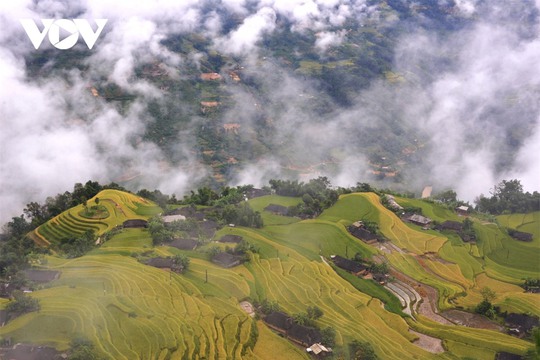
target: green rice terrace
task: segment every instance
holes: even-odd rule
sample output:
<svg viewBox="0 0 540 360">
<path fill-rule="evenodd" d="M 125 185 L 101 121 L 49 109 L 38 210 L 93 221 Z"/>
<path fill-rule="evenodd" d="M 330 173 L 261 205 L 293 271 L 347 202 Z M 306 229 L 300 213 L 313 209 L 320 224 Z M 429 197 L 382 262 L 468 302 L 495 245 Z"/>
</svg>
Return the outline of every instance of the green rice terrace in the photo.
<svg viewBox="0 0 540 360">
<path fill-rule="evenodd" d="M 320 328 L 332 327 L 336 332 L 333 358 L 355 358 L 348 345 L 354 340 L 370 343 L 379 359 L 494 359 L 499 352 L 523 355 L 535 348 L 532 341 L 509 335 L 485 318 L 486 326 L 467 326 L 448 313 L 470 314 L 481 301 L 486 287 L 493 291 L 492 303 L 502 311 L 540 316 L 540 295 L 526 291 L 520 286 L 525 278 L 537 278 L 540 271 L 540 213 L 501 215 L 494 224 L 471 216 L 477 237 L 476 242 L 465 242 L 453 232 L 428 229 L 404 221 L 381 204 L 379 196 L 373 193 L 351 193 L 340 197 L 336 204 L 314 219 L 303 220 L 264 211 L 269 204 L 292 206 L 302 201 L 298 198 L 268 195 L 248 200 L 253 209 L 261 212 L 265 226 L 259 229 L 227 225 L 194 250 L 181 250 L 166 244 L 154 246 L 148 228 L 122 229 L 82 257 L 68 259 L 56 254 L 48 255 L 40 268 L 59 272 L 61 276 L 28 295 L 40 301 L 41 309 L 12 319 L 0 329 L 2 339 L 11 338 L 18 342 L 48 345 L 62 351 L 68 349 L 73 338 L 79 336 L 90 339 L 99 354 L 108 359 L 312 359 L 305 349 L 269 328 L 258 313 L 254 318 L 240 306 L 240 302 L 260 303 L 265 300 L 277 303 L 283 312 L 290 314 L 304 313 L 309 305 L 319 307 L 324 314 L 314 322 Z M 37 228 L 30 236 L 41 246 L 53 246 L 69 236 L 78 235 L 92 229 L 100 237 L 130 219 L 148 219 L 162 211 L 153 202 L 121 191 L 105 190 L 96 195 L 104 217 L 84 217 L 84 204 L 72 208 Z M 238 235 L 259 250 L 249 254 L 249 262 L 225 269 L 209 260 L 208 251 L 223 235 Z M 388 263 L 391 280 L 383 286 L 375 281 L 355 276 L 332 264 L 331 255 L 352 258 L 355 254 L 378 263 Z M 399 205 L 420 207 L 424 215 L 440 223 L 448 220 L 464 222 L 455 212 L 434 203 L 396 197 Z M 186 254 L 190 259 L 189 270 L 180 273 L 149 266 L 138 260 L 145 257 L 169 257 Z M 385 242 L 363 242 L 349 233 L 348 226 L 360 220 L 376 223 Z M 521 242 L 510 237 L 504 227 L 533 233 L 533 242 Z M 85 204 L 89 207 L 97 204 L 94 197 Z"/>
</svg>

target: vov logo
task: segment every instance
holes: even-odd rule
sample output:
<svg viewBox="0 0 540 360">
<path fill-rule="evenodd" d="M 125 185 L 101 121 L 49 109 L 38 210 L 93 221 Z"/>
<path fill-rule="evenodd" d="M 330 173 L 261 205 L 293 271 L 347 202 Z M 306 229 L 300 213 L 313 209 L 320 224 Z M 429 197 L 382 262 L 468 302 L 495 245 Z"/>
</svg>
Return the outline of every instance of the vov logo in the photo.
<svg viewBox="0 0 540 360">
<path fill-rule="evenodd" d="M 71 20 L 65 19 L 41 19 L 44 28 L 41 32 L 33 19 L 19 19 L 22 25 L 33 45 L 38 50 L 47 34 L 51 44 L 58 49 L 65 50 L 72 48 L 77 43 L 80 33 L 88 48 L 92 49 L 108 20 L 106 19 L 96 19 L 97 30 L 94 32 L 88 21 L 84 19 L 75 19 Z M 69 35 L 60 40 L 61 30 Z"/>
</svg>

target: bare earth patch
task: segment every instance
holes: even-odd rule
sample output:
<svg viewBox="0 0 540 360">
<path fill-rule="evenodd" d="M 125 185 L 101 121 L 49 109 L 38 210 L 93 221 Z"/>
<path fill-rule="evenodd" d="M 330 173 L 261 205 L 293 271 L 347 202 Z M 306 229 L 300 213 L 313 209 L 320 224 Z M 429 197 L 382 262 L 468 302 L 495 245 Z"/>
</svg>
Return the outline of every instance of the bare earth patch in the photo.
<svg viewBox="0 0 540 360">
<path fill-rule="evenodd" d="M 418 346 L 429 352 L 437 354 L 443 353 L 445 351 L 442 345 L 442 340 L 440 339 L 423 334 L 410 329 L 409 328 L 409 332 L 414 334 L 418 336 L 418 340 L 414 341 L 413 343 Z"/>
</svg>

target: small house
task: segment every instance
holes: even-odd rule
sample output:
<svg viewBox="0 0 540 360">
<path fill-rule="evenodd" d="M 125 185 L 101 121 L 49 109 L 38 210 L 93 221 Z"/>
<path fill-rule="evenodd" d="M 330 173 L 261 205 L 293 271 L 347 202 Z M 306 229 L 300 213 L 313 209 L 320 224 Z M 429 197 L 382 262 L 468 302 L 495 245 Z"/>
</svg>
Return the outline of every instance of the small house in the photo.
<svg viewBox="0 0 540 360">
<path fill-rule="evenodd" d="M 152 258 L 147 261 L 146 264 L 147 265 L 158 268 L 163 269 L 168 269 L 174 272 L 181 273 L 184 269 L 184 268 L 181 264 L 176 264 L 172 258 L 167 258 L 155 257 L 157 258 Z"/>
<path fill-rule="evenodd" d="M 146 220 L 142 219 L 132 219 L 124 221 L 123 226 L 125 228 L 146 228 L 148 227 L 148 223 Z"/>
<path fill-rule="evenodd" d="M 440 224 L 435 228 L 438 230 L 447 230 L 459 232 L 462 231 L 463 227 L 462 223 L 457 221 L 452 221 L 448 220 Z"/>
<path fill-rule="evenodd" d="M 524 314 L 510 313 L 505 318 L 505 324 L 508 328 L 515 329 L 515 333 L 520 337 L 523 337 L 530 333 L 533 328 L 540 325 L 539 319 L 537 316 L 533 316 Z"/>
<path fill-rule="evenodd" d="M 332 353 L 332 349 L 323 345 L 319 343 L 315 343 L 306 349 L 307 352 L 316 356 L 324 356 L 330 353 Z"/>
<path fill-rule="evenodd" d="M 513 238 L 519 241 L 527 242 L 531 242 L 533 239 L 533 234 L 519 231 L 511 229 L 509 229 L 508 232 L 509 235 Z"/>
<path fill-rule="evenodd" d="M 222 236 L 219 241 L 219 242 L 224 243 L 233 243 L 237 244 L 241 242 L 243 239 L 243 237 L 238 235 L 228 234 L 223 236 Z"/>
<path fill-rule="evenodd" d="M 197 241 L 190 239 L 176 239 L 169 244 L 169 246 L 174 247 L 178 249 L 185 250 L 194 250 L 198 245 Z"/>
<path fill-rule="evenodd" d="M 162 216 L 162 219 L 165 224 L 169 224 L 175 221 L 182 221 L 186 220 L 186 216 L 184 215 L 178 214 L 174 214 L 172 215 L 168 215 Z"/>
<path fill-rule="evenodd" d="M 352 235 L 357 238 L 365 242 L 370 243 L 378 241 L 378 236 L 372 233 L 365 229 L 366 228 L 355 226 L 353 223 L 348 229 L 351 234 Z"/>
<path fill-rule="evenodd" d="M 270 195 L 270 191 L 263 189 L 255 188 L 253 188 L 246 191 L 245 194 L 249 200 L 250 199 L 251 199 L 268 195 Z"/>
<path fill-rule="evenodd" d="M 228 268 L 240 265 L 241 262 L 241 258 L 237 256 L 224 252 L 222 252 L 217 254 L 212 258 L 212 262 L 216 264 L 225 268 Z"/>
<path fill-rule="evenodd" d="M 289 329 L 293 326 L 294 322 L 293 318 L 292 318 L 285 313 L 279 311 L 275 311 L 264 317 L 264 322 L 271 328 L 285 335 Z"/>
<path fill-rule="evenodd" d="M 358 262 L 344 258 L 338 255 L 334 256 L 332 256 L 332 260 L 336 266 L 353 274 L 356 276 L 358 276 L 366 274 L 367 270 L 367 266 Z"/>
<path fill-rule="evenodd" d="M 455 210 L 456 211 L 458 215 L 462 216 L 466 216 L 470 214 L 469 213 L 470 208 L 468 206 L 462 205 L 463 206 L 456 207 Z"/>
<path fill-rule="evenodd" d="M 36 360 L 55 360 L 61 358 L 63 358 L 62 354 L 52 347 L 42 346 L 31 344 L 23 344 L 19 343 L 8 349 L 0 349 L 0 359 L 13 359 Z"/>
<path fill-rule="evenodd" d="M 407 218 L 407 220 L 417 225 L 422 226 L 426 226 L 430 224 L 432 220 L 429 218 L 417 214 L 413 214 Z"/>
<path fill-rule="evenodd" d="M 287 338 L 303 346 L 308 346 L 314 343 L 320 343 L 322 340 L 322 336 L 319 330 L 315 328 L 312 328 L 294 323 L 291 327 L 287 332 Z"/>
<path fill-rule="evenodd" d="M 56 271 L 48 270 L 29 269 L 24 271 L 24 273 L 28 280 L 29 280 L 35 283 L 45 283 L 58 279 L 60 272 Z"/>
</svg>

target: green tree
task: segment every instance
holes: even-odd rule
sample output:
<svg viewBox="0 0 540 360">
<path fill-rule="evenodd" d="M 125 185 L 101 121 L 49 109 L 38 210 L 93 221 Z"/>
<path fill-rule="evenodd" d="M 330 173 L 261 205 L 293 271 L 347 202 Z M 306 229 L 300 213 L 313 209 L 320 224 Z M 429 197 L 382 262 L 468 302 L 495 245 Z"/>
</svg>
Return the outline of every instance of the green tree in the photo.
<svg viewBox="0 0 540 360">
<path fill-rule="evenodd" d="M 336 330 L 332 327 L 326 327 L 321 330 L 321 336 L 322 344 L 326 346 L 332 347 L 335 346 Z"/>
<path fill-rule="evenodd" d="M 179 265 L 183 267 L 183 272 L 187 271 L 189 267 L 190 263 L 190 259 L 186 256 L 182 254 L 183 255 L 178 255 L 174 256 L 173 260 L 174 264 Z"/>
<path fill-rule="evenodd" d="M 322 310 L 318 307 L 316 306 L 309 306 L 306 310 L 307 316 L 311 319 L 316 320 L 323 316 L 324 314 Z"/>
<path fill-rule="evenodd" d="M 490 288 L 486 286 L 482 287 L 484 288 L 481 288 L 480 292 L 484 301 L 492 302 L 496 297 L 497 295 L 495 291 L 494 291 Z"/>
<path fill-rule="evenodd" d="M 379 359 L 374 350 L 372 346 L 369 342 L 355 340 L 349 345 L 351 357 L 351 360 L 377 360 Z"/>
</svg>

